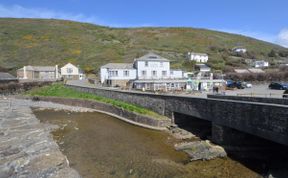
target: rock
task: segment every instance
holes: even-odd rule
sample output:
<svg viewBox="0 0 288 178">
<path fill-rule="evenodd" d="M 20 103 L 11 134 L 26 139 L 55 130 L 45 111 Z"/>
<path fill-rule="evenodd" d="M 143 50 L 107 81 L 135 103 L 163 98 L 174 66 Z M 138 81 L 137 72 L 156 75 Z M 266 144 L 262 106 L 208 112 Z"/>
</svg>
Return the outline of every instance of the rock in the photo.
<svg viewBox="0 0 288 178">
<path fill-rule="evenodd" d="M 196 138 L 196 136 L 190 132 L 189 132 L 174 125 L 172 126 L 171 126 L 168 128 L 170 133 L 171 134 L 172 134 L 174 138 L 178 139 L 183 140 L 189 139 Z"/>
<path fill-rule="evenodd" d="M 222 147 L 214 145 L 213 145 L 208 141 L 195 141 L 193 142 L 185 142 L 178 144 L 175 145 L 175 149 L 179 151 L 183 151 L 187 153 L 190 156 L 191 160 L 191 161 L 196 160 L 210 160 L 219 157 L 226 157 L 227 155 L 225 151 Z"/>
</svg>

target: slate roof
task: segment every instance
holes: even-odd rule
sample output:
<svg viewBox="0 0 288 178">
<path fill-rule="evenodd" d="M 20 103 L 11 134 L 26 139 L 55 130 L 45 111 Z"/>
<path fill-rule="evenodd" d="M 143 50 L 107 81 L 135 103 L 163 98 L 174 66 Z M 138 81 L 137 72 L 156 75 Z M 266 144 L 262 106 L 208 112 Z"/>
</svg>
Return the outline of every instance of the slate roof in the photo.
<svg viewBox="0 0 288 178">
<path fill-rule="evenodd" d="M 204 53 L 200 53 L 190 52 L 189 55 L 195 54 L 194 55 L 208 56 L 208 54 Z"/>
<path fill-rule="evenodd" d="M 8 73 L 2 72 L 0 72 L 0 80 L 3 80 L 1 81 L 6 80 L 17 80 L 17 78 L 12 75 Z"/>
<path fill-rule="evenodd" d="M 131 63 L 109 63 L 101 67 L 102 68 L 118 69 L 134 69 L 133 66 L 133 64 Z"/>
<path fill-rule="evenodd" d="M 135 59 L 135 61 L 159 61 L 168 62 L 169 60 L 165 58 L 163 58 L 163 57 L 151 52 L 149 52 L 149 53 L 141 57 Z"/>
<path fill-rule="evenodd" d="M 54 72 L 56 70 L 55 66 L 26 66 L 26 70 L 29 71 L 46 72 Z M 17 70 L 23 70 L 23 68 L 19 69 Z"/>
</svg>

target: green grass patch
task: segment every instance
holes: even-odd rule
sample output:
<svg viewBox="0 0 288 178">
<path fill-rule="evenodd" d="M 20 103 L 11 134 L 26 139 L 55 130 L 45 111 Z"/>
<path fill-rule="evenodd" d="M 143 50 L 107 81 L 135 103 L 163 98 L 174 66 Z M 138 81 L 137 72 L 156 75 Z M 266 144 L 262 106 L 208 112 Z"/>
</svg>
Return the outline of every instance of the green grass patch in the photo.
<svg viewBox="0 0 288 178">
<path fill-rule="evenodd" d="M 27 92 L 26 95 L 31 96 L 49 96 L 56 97 L 73 98 L 77 99 L 94 100 L 99 102 L 106 103 L 113 105 L 113 106 L 121 108 L 128 111 L 137 113 L 143 115 L 149 116 L 154 118 L 157 119 L 164 119 L 167 117 L 158 114 L 154 112 L 137 105 L 131 104 L 121 101 L 107 98 L 93 94 L 82 92 L 77 91 L 73 89 L 65 87 L 63 84 L 53 84 L 53 85 L 41 87 L 39 88 L 35 88 Z"/>
</svg>

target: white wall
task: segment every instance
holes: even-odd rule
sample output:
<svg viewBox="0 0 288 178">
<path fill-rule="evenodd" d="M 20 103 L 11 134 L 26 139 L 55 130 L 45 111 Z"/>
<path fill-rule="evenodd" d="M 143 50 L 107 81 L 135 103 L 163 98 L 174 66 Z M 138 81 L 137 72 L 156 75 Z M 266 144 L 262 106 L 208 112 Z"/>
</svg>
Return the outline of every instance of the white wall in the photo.
<svg viewBox="0 0 288 178">
<path fill-rule="evenodd" d="M 101 83 L 104 83 L 106 79 L 107 80 L 135 80 L 137 75 L 136 73 L 136 69 L 113 69 L 101 68 L 100 71 Z M 129 75 L 127 76 L 124 75 L 125 71 L 128 71 L 129 73 Z M 115 75 L 113 76 L 111 75 L 114 71 L 114 74 L 116 74 L 116 70 L 118 75 L 117 76 Z"/>
<path fill-rule="evenodd" d="M 206 63 L 208 60 L 208 55 L 204 55 L 191 53 L 188 53 L 188 57 L 190 61 L 191 59 L 193 61 Z"/>
<path fill-rule="evenodd" d="M 78 68 L 72 64 L 70 63 L 67 64 L 61 68 L 61 75 L 79 75 L 79 68 Z M 69 74 L 67 69 L 72 69 L 72 72 L 70 73 Z"/>
<path fill-rule="evenodd" d="M 137 78 L 140 79 L 165 79 L 170 77 L 170 62 L 166 61 L 163 61 L 161 66 L 161 62 L 159 61 L 148 61 L 148 66 L 145 66 L 145 61 L 136 61 L 137 74 Z M 154 76 L 152 75 L 152 71 L 156 71 L 156 76 Z M 162 71 L 166 71 L 166 76 L 164 76 L 162 75 Z M 146 71 L 146 75 L 145 77 L 142 73 L 142 71 Z"/>
<path fill-rule="evenodd" d="M 180 79 L 184 77 L 183 72 L 182 70 L 170 70 L 170 78 L 175 79 Z"/>
</svg>

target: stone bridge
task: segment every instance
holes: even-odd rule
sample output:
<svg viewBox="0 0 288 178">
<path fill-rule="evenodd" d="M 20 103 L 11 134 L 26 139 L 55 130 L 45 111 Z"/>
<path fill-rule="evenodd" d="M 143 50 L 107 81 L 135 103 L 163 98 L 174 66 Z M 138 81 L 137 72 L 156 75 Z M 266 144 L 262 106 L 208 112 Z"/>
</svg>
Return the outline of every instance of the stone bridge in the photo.
<svg viewBox="0 0 288 178">
<path fill-rule="evenodd" d="M 160 114 L 170 117 L 172 122 L 174 122 L 174 113 L 178 113 L 194 117 L 203 120 L 210 121 L 212 124 L 212 139 L 215 143 L 222 144 L 229 142 L 229 140 L 238 138 L 235 133 L 237 132 L 250 134 L 261 138 L 285 145 L 288 145 L 288 105 L 282 104 L 277 104 L 266 102 L 244 101 L 221 98 L 203 98 L 187 96 L 176 96 L 165 94 L 159 94 L 130 91 L 124 91 L 109 89 L 84 87 L 72 85 L 67 85 L 67 87 L 73 88 L 79 91 L 86 92 L 109 98 L 120 100 L 150 109 Z M 234 138 L 230 138 L 232 134 Z"/>
</svg>

